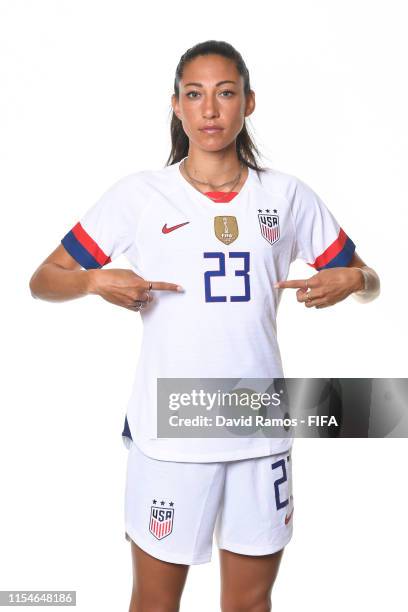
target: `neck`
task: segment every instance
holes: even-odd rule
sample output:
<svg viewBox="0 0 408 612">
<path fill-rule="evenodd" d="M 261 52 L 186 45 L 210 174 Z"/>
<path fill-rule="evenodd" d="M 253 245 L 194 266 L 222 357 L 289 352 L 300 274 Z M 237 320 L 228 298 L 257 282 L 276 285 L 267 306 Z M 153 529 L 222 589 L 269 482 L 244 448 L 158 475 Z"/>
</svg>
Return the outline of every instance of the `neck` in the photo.
<svg viewBox="0 0 408 612">
<path fill-rule="evenodd" d="M 221 184 L 227 181 L 232 181 L 241 170 L 241 164 L 237 156 L 235 149 L 230 151 L 224 151 L 210 152 L 193 149 L 190 146 L 186 166 L 188 173 L 192 178 L 215 185 Z"/>
</svg>

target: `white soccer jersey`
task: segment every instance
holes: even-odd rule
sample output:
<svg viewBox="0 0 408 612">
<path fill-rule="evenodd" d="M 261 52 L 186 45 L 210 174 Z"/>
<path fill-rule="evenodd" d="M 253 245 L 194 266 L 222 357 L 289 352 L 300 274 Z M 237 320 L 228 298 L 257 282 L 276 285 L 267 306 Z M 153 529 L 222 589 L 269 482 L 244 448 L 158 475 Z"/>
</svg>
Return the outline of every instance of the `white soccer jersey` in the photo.
<svg viewBox="0 0 408 612">
<path fill-rule="evenodd" d="M 284 378 L 277 338 L 276 315 L 282 290 L 273 288 L 274 282 L 287 279 L 291 262 L 300 257 L 315 270 L 348 264 L 355 249 L 355 245 L 317 194 L 297 177 L 269 168 L 259 176 L 251 167 L 246 181 L 238 193 L 222 196 L 215 192 L 204 194 L 195 189 L 181 174 L 179 162 L 160 170 L 135 172 L 117 181 L 85 214 L 61 241 L 64 247 L 86 269 L 103 267 L 123 253 L 136 273 L 149 281 L 164 281 L 180 284 L 185 292 L 153 291 L 154 301 L 140 312 L 143 322 L 143 339 L 132 391 L 127 405 L 124 435 L 132 439 L 146 455 L 159 459 L 178 461 L 223 461 L 280 453 L 290 449 L 293 438 L 238 437 L 230 438 L 158 438 L 156 430 L 157 378 Z"/>
</svg>

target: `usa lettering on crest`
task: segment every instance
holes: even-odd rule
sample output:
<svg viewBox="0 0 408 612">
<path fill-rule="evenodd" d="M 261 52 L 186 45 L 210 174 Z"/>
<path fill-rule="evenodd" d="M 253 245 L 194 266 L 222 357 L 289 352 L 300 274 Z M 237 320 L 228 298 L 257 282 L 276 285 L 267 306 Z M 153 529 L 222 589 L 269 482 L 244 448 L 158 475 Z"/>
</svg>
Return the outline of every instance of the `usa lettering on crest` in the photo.
<svg viewBox="0 0 408 612">
<path fill-rule="evenodd" d="M 272 245 L 279 239 L 280 235 L 279 216 L 276 214 L 269 213 L 269 211 L 266 213 L 258 213 L 258 218 L 261 231 L 263 237 Z"/>
<path fill-rule="evenodd" d="M 165 537 L 171 533 L 173 528 L 174 508 L 162 507 L 151 506 L 150 520 L 149 525 L 149 531 L 159 540 Z"/>
</svg>

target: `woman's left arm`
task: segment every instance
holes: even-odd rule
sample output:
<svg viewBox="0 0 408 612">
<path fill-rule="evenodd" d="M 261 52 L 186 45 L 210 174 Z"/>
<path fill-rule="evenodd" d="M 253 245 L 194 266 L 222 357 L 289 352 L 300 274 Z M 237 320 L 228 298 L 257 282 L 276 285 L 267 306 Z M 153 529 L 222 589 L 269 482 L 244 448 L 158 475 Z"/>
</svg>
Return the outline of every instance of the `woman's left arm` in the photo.
<svg viewBox="0 0 408 612">
<path fill-rule="evenodd" d="M 355 251 L 347 267 L 336 267 L 323 269 L 313 276 L 307 279 L 281 281 L 275 284 L 275 288 L 297 288 L 296 296 L 298 301 L 304 303 L 306 307 L 324 308 L 336 304 L 351 295 L 359 302 L 364 303 L 374 300 L 380 293 L 380 280 L 376 272 L 365 264 Z"/>
<path fill-rule="evenodd" d="M 360 278 L 360 287 L 351 294 L 358 301 L 363 303 L 373 301 L 380 293 L 380 280 L 378 275 L 375 270 L 367 266 L 355 251 L 351 260 L 348 265 L 348 267 L 356 269 L 362 278 Z"/>
</svg>

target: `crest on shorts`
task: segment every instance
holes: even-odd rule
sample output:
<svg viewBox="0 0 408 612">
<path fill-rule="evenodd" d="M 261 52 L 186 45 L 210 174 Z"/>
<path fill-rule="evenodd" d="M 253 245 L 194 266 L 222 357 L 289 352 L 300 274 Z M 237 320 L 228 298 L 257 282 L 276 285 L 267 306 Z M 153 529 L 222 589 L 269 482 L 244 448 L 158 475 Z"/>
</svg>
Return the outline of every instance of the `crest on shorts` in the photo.
<svg viewBox="0 0 408 612">
<path fill-rule="evenodd" d="M 258 218 L 262 236 L 272 245 L 279 239 L 280 235 L 279 216 L 276 214 L 278 210 L 274 209 L 272 213 L 269 208 L 264 211 L 259 209 L 258 209 Z"/>
<path fill-rule="evenodd" d="M 157 539 L 161 540 L 172 532 L 173 527 L 174 509 L 173 507 L 166 507 L 165 502 L 161 501 L 159 506 L 153 505 L 151 509 L 149 525 L 149 530 Z M 173 502 L 170 502 L 169 506 L 173 506 Z M 155 505 L 157 500 L 152 500 Z"/>
<path fill-rule="evenodd" d="M 223 215 L 221 216 L 216 216 L 214 219 L 214 229 L 216 237 L 222 242 L 227 245 L 235 241 L 239 233 L 237 220 L 235 216 Z"/>
</svg>

